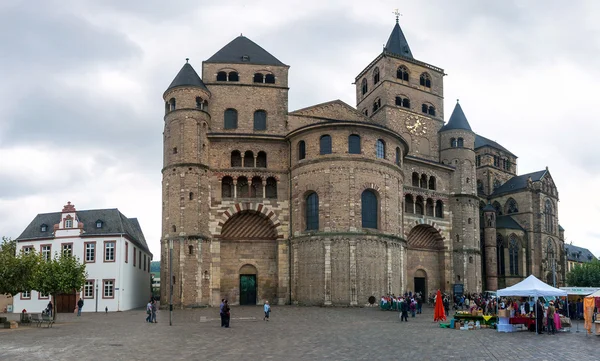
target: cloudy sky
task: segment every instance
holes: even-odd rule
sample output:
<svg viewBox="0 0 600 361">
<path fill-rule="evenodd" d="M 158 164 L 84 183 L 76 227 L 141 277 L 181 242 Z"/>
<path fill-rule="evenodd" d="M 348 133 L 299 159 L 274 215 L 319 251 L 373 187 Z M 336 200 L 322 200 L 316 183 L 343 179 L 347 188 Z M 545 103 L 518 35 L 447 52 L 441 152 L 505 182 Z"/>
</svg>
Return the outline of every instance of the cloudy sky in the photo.
<svg viewBox="0 0 600 361">
<path fill-rule="evenodd" d="M 446 118 L 450 113 L 458 97 L 474 131 L 499 142 L 519 156 L 518 169 L 520 174 L 549 168 L 560 192 L 559 219 L 566 232 L 567 241 L 588 248 L 600 257 L 600 231 L 594 226 L 600 219 L 600 152 L 597 145 L 600 134 L 600 118 L 593 112 L 600 75 L 600 1 L 511 0 L 345 1 L 288 0 L 225 1 L 189 0 L 49 0 L 25 1 L 0 1 L 0 129 L 0 235 L 16 238 L 37 213 L 60 211 L 68 200 L 79 209 L 118 208 L 128 217 L 138 217 L 155 259 L 160 257 L 163 93 L 187 58 L 200 74 L 202 63 L 241 32 L 290 66 L 290 110 L 336 99 L 355 105 L 353 81 L 356 75 L 380 53 L 394 25 L 393 9 L 400 8 L 400 22 L 415 58 L 445 69 Z"/>
</svg>

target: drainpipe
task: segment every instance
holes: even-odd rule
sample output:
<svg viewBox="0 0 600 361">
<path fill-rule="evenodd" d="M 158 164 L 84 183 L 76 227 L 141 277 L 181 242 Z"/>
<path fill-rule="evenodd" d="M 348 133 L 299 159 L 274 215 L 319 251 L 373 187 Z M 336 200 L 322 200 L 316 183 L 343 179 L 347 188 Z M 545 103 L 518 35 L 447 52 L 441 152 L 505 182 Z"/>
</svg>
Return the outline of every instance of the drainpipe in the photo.
<svg viewBox="0 0 600 361">
<path fill-rule="evenodd" d="M 292 303 L 292 255 L 291 240 L 293 233 L 293 221 L 292 194 L 292 184 L 291 167 L 292 155 L 291 142 L 288 138 L 289 153 L 288 151 L 289 159 L 288 176 L 289 188 L 288 186 L 289 197 L 289 210 L 290 214 L 289 219 L 288 252 L 288 299 L 290 306 Z"/>
</svg>

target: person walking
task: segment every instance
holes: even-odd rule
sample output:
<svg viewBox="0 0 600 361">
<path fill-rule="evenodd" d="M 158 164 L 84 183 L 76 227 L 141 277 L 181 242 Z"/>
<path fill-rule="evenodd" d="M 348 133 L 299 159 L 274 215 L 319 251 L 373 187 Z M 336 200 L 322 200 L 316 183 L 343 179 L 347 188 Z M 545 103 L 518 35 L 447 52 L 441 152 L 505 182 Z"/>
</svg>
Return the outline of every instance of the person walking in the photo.
<svg viewBox="0 0 600 361">
<path fill-rule="evenodd" d="M 220 309 L 221 327 L 225 327 L 225 315 L 224 313 L 225 299 L 223 299 L 221 300 Z"/>
<path fill-rule="evenodd" d="M 77 316 L 81 316 L 81 311 L 84 304 L 84 303 L 83 299 L 80 298 L 77 303 Z"/>
<path fill-rule="evenodd" d="M 263 320 L 269 321 L 270 312 L 271 308 L 270 309 L 269 301 L 267 300 L 264 305 L 264 316 Z"/>
<path fill-rule="evenodd" d="M 145 320 L 147 323 L 151 322 L 152 314 L 152 305 L 151 301 L 149 301 L 146 306 L 146 312 L 147 316 Z"/>
<path fill-rule="evenodd" d="M 224 302 L 223 312 L 224 311 L 225 324 L 224 328 L 229 328 L 230 326 L 230 308 L 226 299 Z"/>
<path fill-rule="evenodd" d="M 414 299 L 411 299 L 410 301 L 409 308 L 411 313 L 411 317 L 413 318 L 415 317 L 416 307 L 416 303 Z"/>
<path fill-rule="evenodd" d="M 151 323 L 157 323 L 156 316 L 157 311 L 156 302 L 154 299 L 152 299 L 151 304 Z"/>
</svg>

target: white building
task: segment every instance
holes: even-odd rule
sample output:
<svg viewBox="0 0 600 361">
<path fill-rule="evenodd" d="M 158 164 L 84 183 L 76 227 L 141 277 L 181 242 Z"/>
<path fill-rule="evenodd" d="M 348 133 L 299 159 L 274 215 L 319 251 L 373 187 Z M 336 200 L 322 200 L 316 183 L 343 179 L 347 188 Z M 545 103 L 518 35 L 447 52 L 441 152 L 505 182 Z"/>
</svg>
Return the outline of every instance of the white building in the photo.
<svg viewBox="0 0 600 361">
<path fill-rule="evenodd" d="M 73 254 L 86 264 L 87 279 L 83 289 L 67 294 L 57 295 L 54 301 L 57 312 L 73 312 L 79 299 L 83 297 L 84 303 L 82 312 L 104 312 L 107 307 L 109 311 L 122 311 L 145 306 L 151 296 L 150 265 L 152 257 L 137 219 L 125 217 L 118 209 L 110 209 L 77 211 L 69 201 L 61 212 L 38 214 L 25 230 L 17 239 L 17 250 L 27 251 L 33 249 L 47 257 L 58 256 L 60 251 Z M 50 300 L 49 296 L 33 290 L 19 294 L 14 297 L 14 312 L 21 312 L 24 308 L 29 312 L 42 312 Z"/>
</svg>

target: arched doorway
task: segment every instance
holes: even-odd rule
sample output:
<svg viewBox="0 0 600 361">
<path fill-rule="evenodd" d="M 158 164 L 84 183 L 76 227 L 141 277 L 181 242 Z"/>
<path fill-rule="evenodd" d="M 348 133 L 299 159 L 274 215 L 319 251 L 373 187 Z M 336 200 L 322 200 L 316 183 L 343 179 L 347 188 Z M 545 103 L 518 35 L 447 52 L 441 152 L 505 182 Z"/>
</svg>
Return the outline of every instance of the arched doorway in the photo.
<svg viewBox="0 0 600 361">
<path fill-rule="evenodd" d="M 432 226 L 427 224 L 420 224 L 411 229 L 407 238 L 407 256 L 408 262 L 407 266 L 408 274 L 414 274 L 414 291 L 417 292 L 417 287 L 421 289 L 424 296 L 438 289 L 446 290 L 445 273 L 444 275 L 446 261 L 444 249 L 443 238 L 438 230 Z"/>
<path fill-rule="evenodd" d="M 255 267 L 251 265 L 247 264 L 240 269 L 239 274 L 240 283 L 239 281 L 240 298 L 239 301 L 240 305 L 256 305 L 257 299 L 257 271 Z"/>
<path fill-rule="evenodd" d="M 222 228 L 220 240 L 220 288 L 221 298 L 227 298 L 231 304 L 243 304 L 252 305 L 261 300 L 277 301 L 279 279 L 278 274 L 278 253 L 277 230 L 270 218 L 259 212 L 248 209 L 235 214 L 225 222 Z"/>
<path fill-rule="evenodd" d="M 415 293 L 421 293 L 421 294 L 424 300 L 428 296 L 427 289 L 427 275 L 425 271 L 421 269 L 419 269 L 415 272 L 414 277 L 414 289 Z"/>
</svg>

